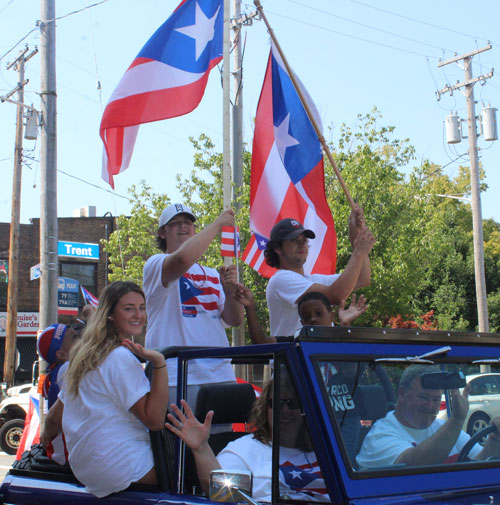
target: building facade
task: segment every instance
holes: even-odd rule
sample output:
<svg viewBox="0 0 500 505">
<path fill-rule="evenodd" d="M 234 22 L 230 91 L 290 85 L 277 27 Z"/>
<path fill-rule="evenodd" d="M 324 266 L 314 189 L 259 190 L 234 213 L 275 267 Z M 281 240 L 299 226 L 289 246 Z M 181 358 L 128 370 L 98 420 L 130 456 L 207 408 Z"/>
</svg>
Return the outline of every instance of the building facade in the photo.
<svg viewBox="0 0 500 505">
<path fill-rule="evenodd" d="M 59 246 L 58 251 L 59 289 L 65 289 L 60 278 L 71 279 L 78 282 L 72 284 L 78 288 L 71 293 L 59 292 L 59 311 L 58 322 L 67 324 L 74 320 L 84 304 L 80 285 L 97 297 L 107 283 L 108 269 L 108 259 L 101 243 L 102 239 L 107 239 L 115 229 L 115 219 L 111 216 L 103 217 L 80 217 L 58 218 L 58 236 Z M 15 375 L 16 383 L 30 382 L 32 375 L 32 365 L 37 360 L 36 347 L 36 336 L 38 329 L 39 297 L 39 280 L 36 267 L 40 262 L 40 219 L 31 219 L 31 224 L 21 224 L 19 237 L 20 249 L 19 259 L 17 340 L 18 362 Z M 3 381 L 3 363 L 6 333 L 10 223 L 0 223 L 0 380 Z"/>
</svg>

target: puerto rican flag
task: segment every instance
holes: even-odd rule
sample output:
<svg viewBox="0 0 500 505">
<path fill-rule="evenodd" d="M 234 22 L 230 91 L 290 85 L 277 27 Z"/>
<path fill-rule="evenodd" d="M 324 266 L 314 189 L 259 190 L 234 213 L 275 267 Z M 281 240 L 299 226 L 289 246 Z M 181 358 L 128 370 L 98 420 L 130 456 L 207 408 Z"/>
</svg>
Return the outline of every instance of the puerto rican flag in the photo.
<svg viewBox="0 0 500 505">
<path fill-rule="evenodd" d="M 219 298 L 221 287 L 219 279 L 215 276 L 209 275 L 201 265 L 196 264 L 179 279 L 179 290 L 183 317 L 192 318 L 197 317 L 198 312 L 218 312 L 219 308 L 217 302 Z M 199 268 L 200 272 L 194 272 L 195 267 Z"/>
<path fill-rule="evenodd" d="M 31 395 L 22 436 L 16 455 L 16 460 L 20 460 L 24 451 L 29 451 L 33 445 L 40 443 L 40 429 L 39 406 L 39 399 Z"/>
<path fill-rule="evenodd" d="M 275 270 L 268 267 L 263 258 L 263 253 L 273 225 L 283 218 L 294 218 L 316 233 L 316 238 L 310 241 L 309 255 L 304 267 L 305 273 L 315 273 L 330 274 L 335 273 L 336 259 L 336 237 L 333 219 L 326 198 L 324 188 L 324 166 L 321 145 L 277 50 L 272 45 L 263 86 L 257 110 L 252 155 L 250 200 L 250 226 L 252 236 L 241 259 L 265 277 L 273 276 Z M 316 117 L 317 112 L 305 89 L 300 87 Z"/>
<path fill-rule="evenodd" d="M 204 93 L 210 70 L 222 59 L 223 19 L 223 0 L 183 0 L 171 16 L 153 35 L 139 53 L 125 73 L 113 93 L 104 112 L 100 127 L 100 135 L 104 143 L 102 177 L 114 188 L 113 176 L 128 168 L 140 124 L 176 117 L 190 112 L 197 107 Z"/>
<path fill-rule="evenodd" d="M 81 285 L 80 284 L 82 294 L 85 304 L 89 304 L 97 308 L 99 304 L 99 300 L 86 289 Z"/>
<path fill-rule="evenodd" d="M 239 227 L 229 226 L 223 226 L 221 232 L 221 256 L 232 257 L 240 257 L 240 242 Z"/>
<path fill-rule="evenodd" d="M 288 461 L 280 462 L 279 468 L 284 478 L 285 483 L 294 491 L 298 493 L 303 493 L 310 496 L 320 495 L 326 498 L 328 495 L 318 462 L 315 459 L 315 455 L 311 453 L 312 462 L 307 461 L 307 456 L 298 458 L 304 460 L 299 462 L 295 461 L 294 462 Z"/>
</svg>

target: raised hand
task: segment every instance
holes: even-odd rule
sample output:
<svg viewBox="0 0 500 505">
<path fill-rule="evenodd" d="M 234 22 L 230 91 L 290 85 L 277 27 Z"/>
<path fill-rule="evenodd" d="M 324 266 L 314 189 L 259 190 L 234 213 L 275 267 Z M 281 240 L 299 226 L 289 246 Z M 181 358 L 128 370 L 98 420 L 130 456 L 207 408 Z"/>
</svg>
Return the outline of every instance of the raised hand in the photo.
<svg viewBox="0 0 500 505">
<path fill-rule="evenodd" d="M 216 218 L 215 223 L 217 223 L 220 228 L 224 226 L 234 226 L 235 220 L 234 210 L 230 208 L 225 210 Z"/>
<path fill-rule="evenodd" d="M 375 239 L 373 235 L 368 228 L 364 227 L 358 234 L 354 242 L 353 248 L 353 252 L 358 252 L 364 254 L 369 254 L 375 243 Z"/>
<path fill-rule="evenodd" d="M 355 294 L 352 294 L 350 306 L 346 309 L 345 306 L 345 300 L 340 300 L 338 312 L 339 324 L 342 326 L 350 326 L 352 322 L 366 311 L 368 307 L 366 298 L 362 295 L 357 299 Z"/>
<path fill-rule="evenodd" d="M 219 269 L 221 284 L 226 295 L 232 295 L 235 290 L 237 285 L 238 275 L 236 265 L 233 264 L 228 266 L 224 266 Z"/>
<path fill-rule="evenodd" d="M 468 411 L 469 407 L 469 403 L 468 396 L 469 396 L 470 384 L 467 384 L 461 393 L 456 389 L 451 390 L 449 395 L 451 403 L 451 417 L 459 420 L 462 422 L 464 421 Z"/>
<path fill-rule="evenodd" d="M 128 349 L 134 354 L 140 358 L 146 361 L 150 361 L 155 367 L 159 367 L 165 364 L 165 359 L 163 355 L 159 352 L 155 350 L 151 349 L 147 349 L 143 347 L 143 346 L 128 339 L 122 340 L 122 345 Z"/>
<path fill-rule="evenodd" d="M 366 227 L 366 222 L 363 210 L 357 203 L 354 207 L 351 212 L 349 216 L 349 238 L 353 246 L 354 242 L 360 231 Z"/>
<path fill-rule="evenodd" d="M 176 404 L 172 404 L 170 407 L 174 414 L 170 413 L 167 416 L 169 421 L 164 426 L 184 441 L 188 447 L 194 451 L 202 450 L 207 446 L 208 439 L 210 435 L 211 424 L 214 413 L 212 410 L 207 413 L 204 423 L 201 423 L 194 415 L 191 409 L 185 400 L 180 400 L 184 411 L 183 413 Z"/>
<path fill-rule="evenodd" d="M 238 283 L 233 293 L 233 298 L 239 303 L 244 306 L 249 306 L 254 304 L 254 299 L 252 291 L 241 283 Z"/>
</svg>

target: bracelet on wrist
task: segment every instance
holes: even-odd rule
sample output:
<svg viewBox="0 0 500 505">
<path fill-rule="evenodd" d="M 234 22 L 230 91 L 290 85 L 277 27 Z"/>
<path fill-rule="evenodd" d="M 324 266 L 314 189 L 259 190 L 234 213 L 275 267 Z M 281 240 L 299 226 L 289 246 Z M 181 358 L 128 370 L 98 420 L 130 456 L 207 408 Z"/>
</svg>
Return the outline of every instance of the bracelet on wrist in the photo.
<svg viewBox="0 0 500 505">
<path fill-rule="evenodd" d="M 152 368 L 155 369 L 161 369 L 166 367 L 166 363 L 165 362 L 162 366 L 154 367 Z"/>
</svg>

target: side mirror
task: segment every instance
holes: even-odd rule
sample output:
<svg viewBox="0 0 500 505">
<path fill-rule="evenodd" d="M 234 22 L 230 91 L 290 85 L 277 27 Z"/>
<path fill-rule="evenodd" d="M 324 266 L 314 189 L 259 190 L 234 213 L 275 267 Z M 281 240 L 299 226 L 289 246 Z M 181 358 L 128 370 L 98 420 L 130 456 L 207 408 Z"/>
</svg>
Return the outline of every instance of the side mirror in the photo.
<svg viewBox="0 0 500 505">
<path fill-rule="evenodd" d="M 211 501 L 222 502 L 238 502 L 245 501 L 251 504 L 258 504 L 251 497 L 252 493 L 253 477 L 251 471 L 239 470 L 221 470 L 215 470 L 210 473 L 210 478 L 209 497 Z"/>
<path fill-rule="evenodd" d="M 427 389 L 458 389 L 466 386 L 466 377 L 462 371 L 453 371 L 449 372 L 438 372 L 426 373 L 421 376 L 421 387 Z"/>
</svg>

